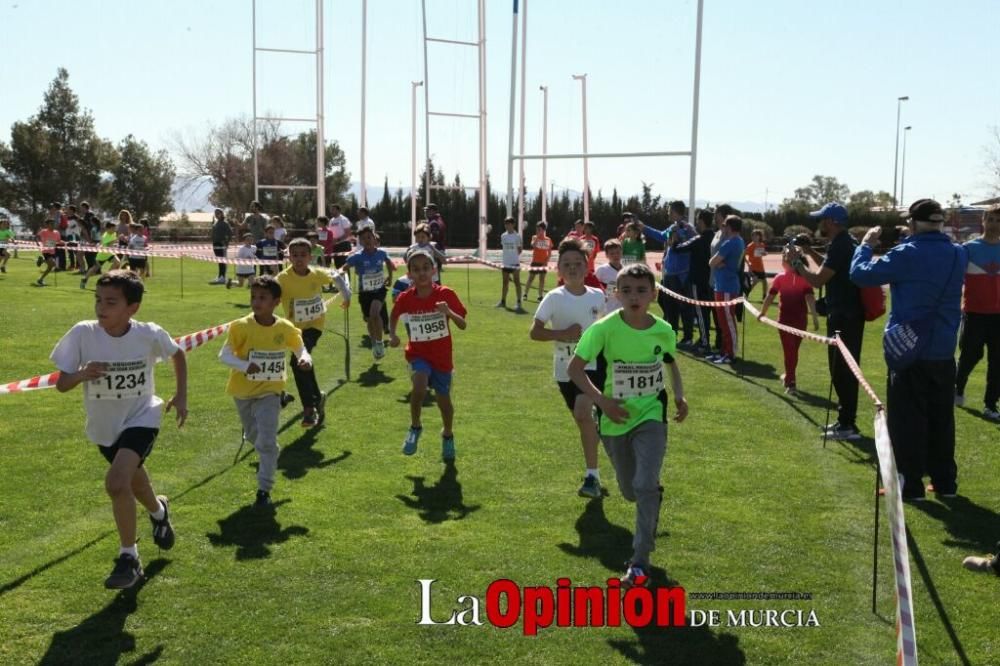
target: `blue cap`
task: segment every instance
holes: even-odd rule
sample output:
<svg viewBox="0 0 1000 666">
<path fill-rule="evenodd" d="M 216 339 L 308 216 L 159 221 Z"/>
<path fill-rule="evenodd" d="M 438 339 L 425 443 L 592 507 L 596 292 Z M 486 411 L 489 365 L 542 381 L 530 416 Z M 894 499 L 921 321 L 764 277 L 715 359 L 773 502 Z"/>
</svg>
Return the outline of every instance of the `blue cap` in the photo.
<svg viewBox="0 0 1000 666">
<path fill-rule="evenodd" d="M 845 224 L 848 220 L 848 213 L 845 207 L 841 204 L 837 202 L 830 202 L 823 206 L 820 210 L 808 213 L 811 218 L 828 218 L 839 224 Z"/>
</svg>

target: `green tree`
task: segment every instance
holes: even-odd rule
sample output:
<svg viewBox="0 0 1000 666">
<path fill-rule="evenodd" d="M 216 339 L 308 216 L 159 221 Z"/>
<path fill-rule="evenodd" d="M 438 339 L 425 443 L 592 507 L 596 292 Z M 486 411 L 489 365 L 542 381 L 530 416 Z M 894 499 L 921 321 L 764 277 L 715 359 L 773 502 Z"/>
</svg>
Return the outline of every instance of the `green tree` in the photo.
<svg viewBox="0 0 1000 666">
<path fill-rule="evenodd" d="M 799 214 L 813 210 L 827 203 L 834 202 L 842 202 L 848 200 L 850 191 L 846 184 L 842 184 L 834 177 L 815 175 L 810 183 L 804 187 L 798 188 L 794 191 L 793 197 L 785 199 L 779 208 L 782 212 L 795 212 Z"/>
<path fill-rule="evenodd" d="M 12 125 L 9 145 L 0 142 L 0 186 L 11 210 L 26 220 L 35 228 L 44 218 L 48 204 L 53 201 L 77 201 L 83 198 L 97 198 L 102 189 L 101 173 L 113 167 L 116 158 L 114 149 L 109 142 L 97 136 L 92 115 L 87 109 L 81 110 L 78 97 L 69 86 L 68 70 L 60 68 L 44 95 L 42 105 L 36 115 Z"/>
<path fill-rule="evenodd" d="M 880 191 L 876 193 L 870 190 L 863 190 L 851 194 L 847 204 L 848 209 L 852 216 L 869 213 L 874 208 L 880 208 L 884 210 L 891 210 L 893 207 L 892 195 L 884 191 Z"/>
<path fill-rule="evenodd" d="M 147 217 L 154 226 L 159 218 L 173 209 L 171 191 L 175 176 L 174 167 L 166 151 L 152 152 L 145 142 L 128 134 L 117 147 L 117 162 L 110 172 L 111 178 L 100 200 L 103 208 L 109 211 L 124 209 L 132 211 L 138 218 Z"/>
</svg>

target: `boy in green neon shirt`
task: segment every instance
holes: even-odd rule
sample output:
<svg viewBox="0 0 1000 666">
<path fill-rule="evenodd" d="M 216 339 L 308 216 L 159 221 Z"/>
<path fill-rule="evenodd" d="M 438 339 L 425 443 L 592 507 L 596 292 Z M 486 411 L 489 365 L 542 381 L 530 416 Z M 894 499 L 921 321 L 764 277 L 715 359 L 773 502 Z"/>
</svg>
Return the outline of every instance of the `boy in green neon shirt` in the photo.
<svg viewBox="0 0 1000 666">
<path fill-rule="evenodd" d="M 619 273 L 617 287 L 622 308 L 606 316 L 586 329 L 577 345 L 568 372 L 570 377 L 601 411 L 600 432 L 605 449 L 614 467 L 620 490 L 625 498 L 636 503 L 636 518 L 632 557 L 621 580 L 625 586 L 648 584 L 649 555 L 654 549 L 662 492 L 659 481 L 667 440 L 667 392 L 664 386 L 664 363 L 669 368 L 676 409 L 675 422 L 682 422 L 688 413 L 680 372 L 676 360 L 676 334 L 667 322 L 647 312 L 649 305 L 657 300 L 655 277 L 647 264 L 632 264 Z M 595 386 L 584 370 L 586 365 L 602 356 L 607 364 L 607 376 L 603 387 Z"/>
</svg>

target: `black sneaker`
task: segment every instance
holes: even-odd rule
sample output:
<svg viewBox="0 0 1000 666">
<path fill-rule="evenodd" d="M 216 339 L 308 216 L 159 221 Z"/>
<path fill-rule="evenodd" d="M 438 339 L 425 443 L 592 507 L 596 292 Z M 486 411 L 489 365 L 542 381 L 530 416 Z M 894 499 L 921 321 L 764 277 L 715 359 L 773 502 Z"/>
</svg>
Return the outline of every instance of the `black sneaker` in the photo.
<svg viewBox="0 0 1000 666">
<path fill-rule="evenodd" d="M 325 419 L 325 401 L 327 397 L 326 393 L 321 391 L 318 403 L 315 409 L 316 411 L 316 425 L 322 425 Z"/>
<path fill-rule="evenodd" d="M 254 504 L 254 508 L 263 508 L 268 507 L 272 505 L 272 501 L 269 492 L 262 490 L 258 490 L 256 494 L 256 498 Z"/>
<path fill-rule="evenodd" d="M 280 405 L 282 409 L 295 401 L 295 397 L 291 394 L 286 392 L 282 392 L 280 399 Z"/>
<path fill-rule="evenodd" d="M 40 267 L 44 261 L 44 260 L 43 256 L 39 255 L 36 259 L 36 267 Z"/>
<path fill-rule="evenodd" d="M 157 520 L 150 515 L 153 531 L 153 541 L 161 550 L 170 550 L 173 546 L 175 542 L 175 534 L 170 521 L 170 514 L 167 496 L 158 495 L 157 498 L 162 504 L 164 508 L 164 516 L 162 520 Z"/>
<path fill-rule="evenodd" d="M 110 575 L 105 581 L 105 587 L 108 589 L 127 589 L 132 587 L 141 580 L 143 573 L 139 560 L 131 555 L 126 553 L 122 553 L 116 558 L 114 567 Z"/>
</svg>

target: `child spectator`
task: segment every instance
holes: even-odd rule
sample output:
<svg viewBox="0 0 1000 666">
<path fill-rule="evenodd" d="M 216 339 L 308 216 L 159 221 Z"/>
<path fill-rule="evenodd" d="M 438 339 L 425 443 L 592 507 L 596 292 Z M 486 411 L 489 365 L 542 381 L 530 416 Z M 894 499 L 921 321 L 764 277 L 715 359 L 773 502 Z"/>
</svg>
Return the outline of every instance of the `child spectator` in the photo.
<svg viewBox="0 0 1000 666">
<path fill-rule="evenodd" d="M 557 268 L 563 284 L 547 294 L 537 309 L 529 336 L 532 340 L 553 342 L 553 374 L 561 394 L 576 423 L 585 459 L 585 475 L 578 493 L 581 497 L 598 498 L 602 496 L 598 465 L 598 430 L 592 414 L 593 401 L 571 381 L 567 369 L 581 334 L 605 313 L 605 297 L 601 290 L 586 286 L 583 281 L 587 274 L 587 255 L 578 239 L 567 238 L 560 244 Z M 585 371 L 595 385 L 604 386 L 604 365 L 595 361 L 584 367 Z"/>
<path fill-rule="evenodd" d="M 759 230 L 754 230 L 751 235 L 751 243 L 746 246 L 745 255 L 752 276 L 751 291 L 754 285 L 759 282 L 762 286 L 762 302 L 768 294 L 767 279 L 763 259 L 767 255 L 766 245 L 763 232 Z"/>
<path fill-rule="evenodd" d="M 411 252 L 419 249 L 430 253 L 434 258 L 437 270 L 434 275 L 434 281 L 440 284 L 440 275 L 446 255 L 435 246 L 431 240 L 431 233 L 429 227 L 425 222 L 417 225 L 414 231 L 414 237 L 415 243 L 408 248 L 404 257 L 404 261 L 408 257 Z"/>
<path fill-rule="evenodd" d="M 641 232 L 640 225 L 636 222 L 629 222 L 624 229 L 624 238 L 621 242 L 622 258 L 622 265 L 628 265 L 641 262 L 645 263 L 646 258 L 645 253 L 645 242 Z"/>
<path fill-rule="evenodd" d="M 623 307 L 621 311 L 607 315 L 584 331 L 569 365 L 569 376 L 580 390 L 601 410 L 600 434 L 606 451 L 613 464 L 620 491 L 625 499 L 637 503 L 632 556 L 620 581 L 626 586 L 644 586 L 648 581 L 651 553 L 654 549 L 663 490 L 660 484 L 661 470 L 667 443 L 667 394 L 664 384 L 664 362 L 669 366 L 676 410 L 675 422 L 683 422 L 688 412 L 680 371 L 676 361 L 676 334 L 667 322 L 648 313 L 648 308 L 656 299 L 657 290 L 653 271 L 645 264 L 634 264 L 624 269 L 618 276 L 618 290 Z M 596 386 L 586 372 L 586 365 L 600 358 L 608 359 L 607 377 L 602 386 Z"/>
<path fill-rule="evenodd" d="M 270 218 L 270 224 L 274 229 L 274 239 L 284 245 L 287 232 L 283 220 L 279 215 L 275 215 Z"/>
<path fill-rule="evenodd" d="M 616 285 L 618 275 L 624 265 L 622 243 L 615 239 L 609 239 L 604 246 L 604 252 L 609 262 L 598 267 L 595 274 L 603 285 L 607 300 L 605 311 L 612 312 L 622 307 L 617 298 Z"/>
<path fill-rule="evenodd" d="M 802 330 L 806 330 L 807 322 L 807 313 L 812 315 L 813 330 L 820 330 L 813 289 L 809 283 L 795 272 L 789 260 L 787 248 L 782 255 L 782 264 L 784 272 L 773 279 L 769 292 L 762 304 L 760 317 L 764 317 L 773 301 L 775 296 L 780 295 L 779 314 L 778 322 Z M 797 395 L 796 380 L 796 370 L 802 337 L 783 331 L 779 331 L 784 358 L 785 371 L 782 378 L 786 394 Z"/>
<path fill-rule="evenodd" d="M 281 400 L 287 378 L 284 352 L 292 352 L 300 369 L 307 370 L 311 368 L 312 360 L 304 345 L 301 332 L 289 320 L 273 315 L 281 300 L 281 287 L 273 276 L 267 275 L 250 279 L 250 302 L 252 313 L 231 323 L 227 340 L 219 354 L 220 360 L 231 368 L 225 391 L 234 399 L 242 425 L 245 438 L 252 442 L 260 458 L 257 474 L 258 488 L 254 505 L 259 508 L 272 505 L 270 494 L 274 486 L 279 450 L 277 439 L 279 413 L 282 407 Z"/>
<path fill-rule="evenodd" d="M 428 387 L 433 388 L 442 420 L 442 460 L 447 463 L 454 462 L 456 454 L 453 429 L 454 409 L 450 394 L 453 366 L 450 321 L 463 331 L 466 327 L 466 309 L 454 291 L 433 281 L 435 269 L 434 256 L 427 250 L 417 249 L 407 256 L 407 267 L 413 286 L 398 296 L 390 318 L 390 346 L 397 347 L 400 343 L 396 330 L 399 320 L 403 317 L 408 337 L 405 354 L 410 369 L 412 384 L 410 396 L 410 426 L 402 450 L 404 455 L 413 455 L 416 451 L 422 428 L 421 414 L 422 406 Z"/>
<path fill-rule="evenodd" d="M 546 234 L 547 226 L 544 221 L 536 224 L 536 235 L 531 239 L 532 249 L 532 257 L 530 265 L 532 269 L 544 269 L 536 271 L 529 271 L 527 282 L 524 291 L 524 297 L 526 301 L 534 279 L 537 274 L 539 278 L 538 293 L 538 302 L 542 300 L 546 275 L 553 245 L 552 241 Z"/>
<path fill-rule="evenodd" d="M 57 267 L 57 259 L 56 254 L 57 248 L 62 242 L 61 234 L 55 230 L 55 220 L 50 218 L 45 220 L 44 228 L 39 231 L 37 237 L 42 246 L 41 252 L 35 263 L 39 266 L 45 264 L 46 268 L 35 284 L 39 286 L 45 286 L 44 278 Z"/>
<path fill-rule="evenodd" d="M 6 266 L 10 256 L 8 250 L 8 246 L 15 236 L 14 232 L 10 228 L 10 221 L 5 218 L 0 219 L 0 273 L 6 273 Z"/>
<path fill-rule="evenodd" d="M 136 545 L 136 501 L 148 511 L 152 525 L 154 543 L 165 551 L 173 547 L 175 539 L 167 498 L 154 492 L 144 463 L 150 454 L 161 423 L 161 412 L 175 409 L 179 428 L 187 417 L 186 391 L 187 369 L 185 354 L 165 330 L 153 323 L 133 320 L 141 304 L 144 288 L 137 275 L 130 271 L 114 270 L 98 279 L 95 306 L 96 320 L 79 322 L 70 329 L 55 346 L 50 357 L 60 372 L 56 389 L 66 392 L 82 384 L 87 417 L 86 434 L 110 465 L 104 484 L 111 501 L 120 543 L 119 554 L 104 587 L 125 590 L 142 579 L 143 573 Z M 155 394 L 153 365 L 167 358 L 172 359 L 176 383 L 175 395 L 165 404 Z"/>
<path fill-rule="evenodd" d="M 502 287 L 501 298 L 495 307 L 506 308 L 506 299 L 512 277 L 515 285 L 516 299 L 515 313 L 525 313 L 521 303 L 522 297 L 520 278 L 520 254 L 523 248 L 521 236 L 516 230 L 516 221 L 511 217 L 507 217 L 504 222 L 505 232 L 501 234 L 502 256 Z"/>
<path fill-rule="evenodd" d="M 316 231 L 318 242 L 323 248 L 323 266 L 330 266 L 335 243 L 333 235 L 329 228 L 329 220 L 326 216 L 321 216 L 316 218 Z"/>
<path fill-rule="evenodd" d="M 254 243 L 254 237 L 252 233 L 247 232 L 243 234 L 243 244 L 237 250 L 237 259 L 251 262 L 255 260 L 257 256 L 257 249 Z M 238 281 L 238 287 L 243 288 L 245 280 L 249 287 L 249 281 L 255 274 L 255 265 L 250 263 L 242 264 L 236 264 L 235 271 Z M 227 290 L 233 287 L 233 280 L 229 278 L 226 283 Z"/>
<path fill-rule="evenodd" d="M 141 224 L 134 222 L 130 224 L 130 233 L 127 246 L 129 250 L 145 251 L 146 247 L 146 239 L 142 232 L 143 228 Z M 135 271 L 138 275 L 143 276 L 147 266 L 147 257 L 143 254 L 130 254 L 128 256 L 128 264 L 129 270 Z"/>
<path fill-rule="evenodd" d="M 306 238 L 311 247 L 311 265 L 320 266 L 324 266 L 324 248 L 319 242 L 317 232 L 311 231 L 306 234 Z"/>
</svg>

